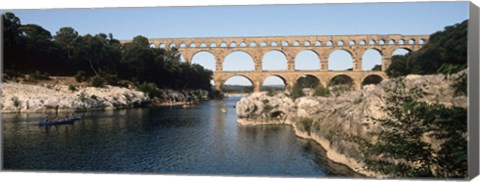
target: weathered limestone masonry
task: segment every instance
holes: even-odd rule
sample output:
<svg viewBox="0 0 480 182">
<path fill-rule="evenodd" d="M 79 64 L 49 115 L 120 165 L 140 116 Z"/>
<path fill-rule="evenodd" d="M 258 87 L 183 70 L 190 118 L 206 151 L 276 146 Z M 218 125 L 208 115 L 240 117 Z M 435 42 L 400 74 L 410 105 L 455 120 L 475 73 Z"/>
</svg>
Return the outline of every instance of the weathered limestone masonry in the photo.
<svg viewBox="0 0 480 182">
<path fill-rule="evenodd" d="M 202 38 L 167 38 L 149 39 L 151 47 L 160 48 L 165 48 L 176 47 L 183 56 L 184 60 L 189 64 L 195 54 L 201 52 L 208 52 L 214 55 L 216 63 L 216 69 L 213 76 L 216 88 L 221 91 L 225 81 L 234 76 L 243 76 L 250 80 L 254 88 L 254 92 L 259 92 L 263 82 L 268 76 L 279 76 L 284 82 L 286 87 L 294 85 L 299 78 L 305 75 L 311 75 L 317 78 L 323 86 L 327 86 L 331 79 L 339 75 L 345 75 L 350 77 L 354 82 L 355 89 L 360 90 L 363 81 L 367 76 L 374 75 L 379 76 L 384 79 L 387 77 L 383 71 L 390 65 L 392 55 L 395 50 L 401 48 L 411 51 L 415 51 L 421 48 L 429 39 L 429 35 L 411 35 L 390 34 L 386 35 L 343 35 L 321 36 L 287 36 L 253 37 L 224 37 Z M 247 53 L 254 59 L 255 71 L 226 71 L 222 70 L 224 60 L 227 55 L 236 51 L 241 51 Z M 353 60 L 352 65 L 353 71 L 332 71 L 328 70 L 328 59 L 330 54 L 336 50 L 344 50 L 351 54 Z M 280 51 L 287 57 L 288 70 L 272 71 L 268 71 L 262 70 L 262 59 L 265 53 L 273 50 Z M 304 50 L 309 50 L 314 52 L 318 55 L 320 62 L 320 67 L 309 71 L 303 71 L 295 70 L 295 58 L 297 54 Z M 369 49 L 374 49 L 380 52 L 382 59 L 382 71 L 362 71 L 362 54 Z M 130 41 L 121 41 L 125 43 Z"/>
<path fill-rule="evenodd" d="M 358 136 L 371 141 L 375 140 L 374 136 L 368 135 L 368 131 L 381 131 L 382 128 L 369 119 L 370 117 L 377 118 L 382 118 L 389 117 L 380 108 L 386 104 L 385 97 L 390 94 L 388 90 L 401 88 L 394 79 L 390 79 L 384 81 L 377 85 L 365 85 L 362 90 L 349 92 L 343 94 L 337 97 L 314 97 L 310 96 L 302 97 L 293 100 L 281 93 L 274 96 L 268 96 L 266 92 L 259 92 L 243 98 L 237 103 L 236 108 L 239 125 L 287 124 L 291 125 L 294 129 L 297 136 L 313 140 L 320 144 L 327 152 L 327 157 L 333 161 L 347 165 L 355 171 L 368 176 L 383 177 L 375 173 L 365 170 L 363 161 L 364 157 L 358 145 L 348 140 L 346 136 L 353 135 Z M 413 88 L 420 88 L 427 94 L 418 100 L 421 101 L 442 104 L 446 106 L 453 106 L 467 108 L 467 102 L 468 98 L 464 95 L 456 94 L 455 91 L 451 86 L 462 73 L 446 77 L 443 75 L 408 75 L 403 81 L 406 90 L 410 90 Z M 305 124 L 306 118 L 310 124 Z"/>
</svg>

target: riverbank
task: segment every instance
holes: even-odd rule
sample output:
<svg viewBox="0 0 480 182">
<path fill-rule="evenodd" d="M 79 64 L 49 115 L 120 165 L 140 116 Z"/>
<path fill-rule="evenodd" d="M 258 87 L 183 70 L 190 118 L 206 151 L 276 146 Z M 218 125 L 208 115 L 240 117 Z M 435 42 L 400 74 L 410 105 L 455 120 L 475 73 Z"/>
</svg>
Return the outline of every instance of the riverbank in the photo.
<svg viewBox="0 0 480 182">
<path fill-rule="evenodd" d="M 415 90 L 421 89 L 424 95 L 417 100 L 433 104 L 439 104 L 449 107 L 453 106 L 467 108 L 467 96 L 458 93 L 452 86 L 462 74 L 456 74 L 448 77 L 441 75 L 410 75 L 401 79 L 386 80 L 377 85 L 365 85 L 362 90 L 344 93 L 338 96 L 326 97 L 315 97 L 311 96 L 301 97 L 293 100 L 282 92 L 270 97 L 266 92 L 255 93 L 248 97 L 241 99 L 236 106 L 239 125 L 286 124 L 292 126 L 297 136 L 303 138 L 310 139 L 321 145 L 327 152 L 327 157 L 331 160 L 346 165 L 358 173 L 371 177 L 383 178 L 388 176 L 369 170 L 364 161 L 367 155 L 363 153 L 361 146 L 352 141 L 352 136 L 359 137 L 371 142 L 378 140 L 371 133 L 385 129 L 375 122 L 371 118 L 385 119 L 390 117 L 381 108 L 387 105 L 387 97 L 398 91 L 406 95 L 414 94 Z"/>
<path fill-rule="evenodd" d="M 67 84 L 62 81 L 41 83 L 19 83 L 11 81 L 2 83 L 1 88 L 1 113 L 30 113 L 51 112 L 55 113 L 60 112 L 78 112 L 121 109 L 151 106 L 167 106 L 182 105 L 190 103 L 194 103 L 208 99 L 208 92 L 201 90 L 182 90 L 178 91 L 169 89 L 163 89 L 159 91 L 161 93 L 160 98 L 151 98 L 143 92 L 137 90 L 133 87 L 129 88 L 106 85 L 102 87 L 93 87 L 82 84 L 77 85 Z"/>
</svg>

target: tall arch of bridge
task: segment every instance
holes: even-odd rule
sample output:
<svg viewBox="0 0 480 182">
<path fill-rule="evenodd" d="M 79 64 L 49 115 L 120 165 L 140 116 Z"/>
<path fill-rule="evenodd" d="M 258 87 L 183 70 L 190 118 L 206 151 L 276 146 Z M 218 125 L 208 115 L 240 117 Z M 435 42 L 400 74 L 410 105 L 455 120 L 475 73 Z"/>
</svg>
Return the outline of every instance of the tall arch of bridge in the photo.
<svg viewBox="0 0 480 182">
<path fill-rule="evenodd" d="M 300 36 L 269 36 L 247 37 L 220 37 L 198 38 L 158 38 L 148 39 L 152 48 L 160 48 L 169 49 L 171 45 L 176 47 L 187 63 L 192 63 L 192 58 L 195 53 L 204 51 L 213 54 L 215 59 L 215 67 L 213 78 L 216 87 L 221 91 L 224 82 L 229 78 L 236 75 L 241 75 L 251 81 L 254 87 L 254 92 L 259 92 L 263 82 L 268 76 L 275 75 L 280 77 L 285 81 L 285 85 L 294 85 L 297 79 L 304 75 L 313 75 L 320 80 L 320 83 L 327 85 L 331 79 L 337 75 L 345 75 L 351 78 L 355 84 L 355 90 L 361 89 L 364 79 L 371 75 L 375 75 L 379 77 L 383 80 L 387 79 L 385 71 L 391 63 L 391 59 L 396 49 L 403 49 L 409 52 L 419 50 L 429 39 L 429 35 L 373 34 L 368 35 L 322 35 Z M 241 51 L 247 53 L 252 57 L 254 64 L 254 70 L 244 71 L 227 71 L 223 70 L 224 61 L 227 55 L 236 51 Z M 287 70 L 262 70 L 263 63 L 262 59 L 266 53 L 272 50 L 277 50 L 282 52 L 285 56 L 287 60 Z M 305 50 L 309 50 L 314 52 L 318 55 L 320 62 L 320 69 L 304 70 L 295 70 L 295 58 L 297 54 Z M 336 60 L 329 60 L 329 55 L 336 50 L 344 50 L 348 52 L 352 55 L 352 70 L 340 70 L 336 71 L 328 70 L 330 64 Z M 381 71 L 372 71 L 362 69 L 362 58 L 365 52 L 371 49 L 378 51 L 381 56 Z M 129 42 L 132 40 L 125 40 L 121 43 Z"/>
</svg>

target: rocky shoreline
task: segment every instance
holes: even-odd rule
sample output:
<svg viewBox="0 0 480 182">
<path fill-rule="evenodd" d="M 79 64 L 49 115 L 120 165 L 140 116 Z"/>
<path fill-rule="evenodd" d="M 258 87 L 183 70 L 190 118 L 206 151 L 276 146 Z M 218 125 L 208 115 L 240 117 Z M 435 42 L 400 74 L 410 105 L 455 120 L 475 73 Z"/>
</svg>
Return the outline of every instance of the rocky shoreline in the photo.
<svg viewBox="0 0 480 182">
<path fill-rule="evenodd" d="M 379 178 L 388 177 L 366 169 L 365 163 L 363 161 L 364 157 L 358 144 L 347 138 L 352 135 L 361 137 L 370 141 L 377 140 L 367 133 L 374 131 L 381 131 L 381 127 L 373 122 L 370 118 L 383 118 L 390 117 L 380 110 L 386 103 L 386 97 L 393 90 L 403 87 L 407 95 L 416 88 L 420 88 L 426 95 L 418 99 L 425 102 L 466 108 L 468 99 L 465 95 L 458 94 L 451 86 L 462 73 L 447 77 L 440 75 L 410 75 L 400 80 L 396 79 L 386 80 L 377 85 L 366 85 L 359 91 L 348 92 L 336 97 L 306 96 L 293 100 L 284 93 L 279 93 L 270 97 L 266 92 L 256 93 L 241 99 L 236 106 L 239 125 L 246 125 L 285 124 L 292 126 L 297 136 L 303 138 L 312 140 L 321 145 L 327 152 L 327 156 L 330 160 L 347 166 L 356 172 L 366 176 Z"/>
<path fill-rule="evenodd" d="M 161 90 L 162 98 L 157 98 L 153 99 L 149 97 L 143 92 L 132 89 L 107 85 L 100 87 L 94 87 L 80 86 L 73 88 L 69 86 L 60 84 L 28 84 L 12 82 L 1 83 L 1 113 L 20 113 L 61 112 L 78 112 L 121 109 L 149 106 L 159 106 L 182 105 L 188 102 L 196 102 L 206 99 L 208 95 L 207 91 L 200 90 L 184 91 L 178 91 L 167 89 Z"/>
</svg>

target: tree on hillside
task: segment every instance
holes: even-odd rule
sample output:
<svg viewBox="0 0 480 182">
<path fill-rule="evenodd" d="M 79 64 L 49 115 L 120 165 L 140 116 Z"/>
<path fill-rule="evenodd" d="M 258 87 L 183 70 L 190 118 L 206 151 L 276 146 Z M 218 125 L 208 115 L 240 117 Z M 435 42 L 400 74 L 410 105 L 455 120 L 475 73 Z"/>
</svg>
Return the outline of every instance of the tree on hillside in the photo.
<svg viewBox="0 0 480 182">
<path fill-rule="evenodd" d="M 439 31 L 431 35 L 428 42 L 419 50 L 403 56 L 396 56 L 392 57 L 392 63 L 386 72 L 389 77 L 394 77 L 403 76 L 409 74 L 429 74 L 440 73 L 449 74 L 457 72 L 466 68 L 467 66 L 467 36 L 468 20 L 466 20 L 461 23 L 445 27 L 444 31 Z"/>
</svg>

